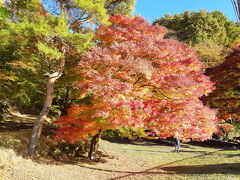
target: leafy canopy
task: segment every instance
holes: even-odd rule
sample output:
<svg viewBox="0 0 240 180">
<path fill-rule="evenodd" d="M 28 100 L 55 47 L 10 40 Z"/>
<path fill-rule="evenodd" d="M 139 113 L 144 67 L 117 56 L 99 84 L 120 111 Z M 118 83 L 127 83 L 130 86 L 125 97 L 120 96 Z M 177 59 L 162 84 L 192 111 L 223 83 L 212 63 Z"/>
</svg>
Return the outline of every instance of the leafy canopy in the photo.
<svg viewBox="0 0 240 180">
<path fill-rule="evenodd" d="M 142 17 L 129 18 L 122 15 L 115 15 L 110 18 L 111 25 L 101 25 L 97 30 L 96 35 L 100 44 L 84 54 L 76 69 L 83 79 L 77 82 L 76 87 L 80 90 L 80 95 L 79 99 L 91 97 L 91 103 L 77 103 L 68 109 L 68 115 L 62 117 L 56 123 L 60 125 L 56 138 L 72 142 L 77 141 L 91 134 L 93 135 L 97 133 L 99 129 L 110 129 L 127 126 L 128 127 L 143 128 L 152 130 L 160 137 L 165 138 L 173 136 L 187 142 L 191 138 L 202 140 L 209 139 L 215 130 L 216 116 L 216 111 L 204 106 L 198 98 L 209 93 L 214 89 L 213 84 L 204 74 L 203 65 L 198 59 L 194 50 L 186 45 L 171 39 L 164 39 L 167 29 L 161 26 L 148 24 Z"/>
<path fill-rule="evenodd" d="M 183 13 L 172 16 L 167 14 L 162 18 L 156 19 L 154 23 L 155 24 L 163 25 L 164 26 L 171 30 L 169 36 L 174 36 L 180 41 L 193 45 L 203 42 L 213 42 L 219 45 L 227 45 L 239 38 L 240 34 L 240 28 L 233 22 L 229 21 L 223 13 L 219 11 L 208 12 L 204 10 L 200 10 L 199 12 L 191 11 L 193 12 L 186 11 Z"/>
<path fill-rule="evenodd" d="M 134 1 L 130 2 L 125 0 L 118 1 L 98 0 L 100 1 L 90 0 L 41 0 L 10 0 L 0 5 L 0 67 L 1 69 L 0 74 L 1 92 L 6 99 L 10 99 L 14 104 L 22 109 L 28 109 L 35 112 L 40 108 L 44 97 L 44 90 L 46 79 L 45 75 L 53 73 L 59 67 L 58 63 L 60 58 L 66 58 L 66 65 L 64 77 L 65 80 L 60 81 L 56 87 L 61 87 L 65 91 L 66 86 L 70 87 L 70 81 L 74 79 L 72 75 L 70 75 L 72 67 L 76 65 L 76 61 L 80 58 L 78 53 L 84 51 L 94 45 L 93 38 L 93 29 L 97 27 L 100 23 L 106 24 L 110 14 L 123 10 L 126 14 L 131 12 Z M 64 57 L 62 53 L 61 41 L 67 45 L 69 50 Z M 61 98 L 64 99 L 67 95 L 61 92 Z M 53 99 L 55 103 L 59 103 L 58 98 Z"/>
<path fill-rule="evenodd" d="M 224 120 L 229 122 L 235 124 L 235 125 L 240 123 L 239 119 L 240 115 L 239 111 L 240 109 L 240 61 L 239 56 L 240 58 L 240 47 L 238 44 L 234 49 L 230 56 L 228 56 L 222 64 L 208 70 L 207 73 L 216 84 L 216 90 L 212 92 L 209 96 L 204 98 L 203 100 L 211 106 L 211 107 L 219 109 L 219 117 Z"/>
</svg>

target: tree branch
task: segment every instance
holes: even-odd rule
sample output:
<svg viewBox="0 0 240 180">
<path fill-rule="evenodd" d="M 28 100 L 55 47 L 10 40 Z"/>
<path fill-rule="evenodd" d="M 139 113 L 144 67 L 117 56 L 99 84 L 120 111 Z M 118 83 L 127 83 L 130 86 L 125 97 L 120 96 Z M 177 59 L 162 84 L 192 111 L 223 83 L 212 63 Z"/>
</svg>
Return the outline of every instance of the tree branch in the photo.
<svg viewBox="0 0 240 180">
<path fill-rule="evenodd" d="M 86 17 L 81 19 L 82 18 L 80 18 L 72 23 L 70 26 L 71 30 L 72 29 L 80 25 L 88 22 L 89 20 L 90 22 L 91 16 L 90 15 Z"/>
<path fill-rule="evenodd" d="M 173 101 L 173 98 L 171 98 L 164 94 L 160 89 L 161 88 L 158 88 L 154 86 L 149 84 L 145 84 L 145 85 L 140 86 L 142 87 L 147 86 L 151 87 L 156 88 L 159 93 L 163 96 L 169 99 L 172 99 Z"/>
<path fill-rule="evenodd" d="M 110 8 L 110 6 L 122 1 L 123 0 L 114 0 L 104 6 L 106 9 Z"/>
<path fill-rule="evenodd" d="M 143 74 L 132 84 L 134 85 L 138 83 L 142 78 L 144 75 Z"/>
</svg>

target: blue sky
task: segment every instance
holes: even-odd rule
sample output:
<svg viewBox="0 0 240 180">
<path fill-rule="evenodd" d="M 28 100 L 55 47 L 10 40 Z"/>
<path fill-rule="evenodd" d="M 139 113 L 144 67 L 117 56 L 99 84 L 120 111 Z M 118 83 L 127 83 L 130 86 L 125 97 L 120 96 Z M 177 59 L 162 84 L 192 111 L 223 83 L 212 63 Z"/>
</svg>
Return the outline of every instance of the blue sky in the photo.
<svg viewBox="0 0 240 180">
<path fill-rule="evenodd" d="M 172 15 L 183 12 L 186 10 L 193 11 L 197 11 L 200 9 L 204 9 L 208 11 L 220 10 L 221 11 L 232 21 L 236 21 L 233 8 L 231 2 L 231 0 L 137 0 L 137 3 L 135 9 L 135 13 L 140 15 L 152 22 L 153 21 L 157 18 L 163 17 L 164 15 L 168 13 Z"/>
</svg>

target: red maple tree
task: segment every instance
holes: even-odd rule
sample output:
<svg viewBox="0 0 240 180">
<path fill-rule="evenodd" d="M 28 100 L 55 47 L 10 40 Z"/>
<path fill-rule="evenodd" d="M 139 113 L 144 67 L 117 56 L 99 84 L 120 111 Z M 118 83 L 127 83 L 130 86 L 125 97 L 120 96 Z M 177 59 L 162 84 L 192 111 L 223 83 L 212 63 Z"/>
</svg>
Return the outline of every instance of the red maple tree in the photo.
<svg viewBox="0 0 240 180">
<path fill-rule="evenodd" d="M 57 132 L 57 138 L 67 140 L 74 142 L 79 140 L 90 133 L 96 134 L 98 130 L 111 129 L 122 126 L 136 127 L 150 129 L 154 131 L 159 137 L 166 138 L 171 136 L 186 141 L 192 138 L 200 140 L 205 140 L 211 137 L 216 128 L 216 111 L 204 106 L 198 98 L 211 92 L 214 88 L 213 84 L 208 77 L 204 75 L 203 65 L 199 60 L 194 50 L 185 44 L 172 39 L 163 39 L 167 29 L 161 26 L 150 24 L 141 17 L 130 18 L 120 15 L 115 15 L 110 18 L 111 25 L 106 26 L 102 25 L 96 30 L 97 46 L 90 51 L 85 53 L 77 68 L 78 73 L 82 75 L 82 80 L 77 83 L 77 87 L 81 93 L 80 99 L 90 94 L 92 98 L 92 105 L 83 105 L 75 104 L 68 111 L 68 115 L 63 117 L 57 122 L 61 126 Z M 88 114 L 86 117 L 82 114 Z"/>
<path fill-rule="evenodd" d="M 216 89 L 206 97 L 202 98 L 204 102 L 210 106 L 210 107 L 214 108 L 219 109 L 218 118 L 222 120 L 219 124 L 218 131 L 217 135 L 225 134 L 225 138 L 227 139 L 227 134 L 232 131 L 234 131 L 234 126 L 238 127 L 240 123 L 240 66 L 240 57 L 239 59 L 240 51 L 240 44 L 236 44 L 231 53 L 225 60 L 223 63 L 215 67 L 208 69 L 207 74 L 211 79 L 211 80 L 215 82 Z"/>
<path fill-rule="evenodd" d="M 207 75 L 216 83 L 216 90 L 211 93 L 208 97 L 202 99 L 212 107 L 217 108 L 220 110 L 219 117 L 220 118 L 230 122 L 231 123 L 239 123 L 238 121 L 240 116 L 239 112 L 240 102 L 240 93 L 239 95 L 240 87 L 240 57 L 239 59 L 240 51 L 240 44 L 234 48 L 231 54 L 227 57 L 226 58 L 224 62 L 218 66 L 212 68 L 207 71 Z"/>
</svg>

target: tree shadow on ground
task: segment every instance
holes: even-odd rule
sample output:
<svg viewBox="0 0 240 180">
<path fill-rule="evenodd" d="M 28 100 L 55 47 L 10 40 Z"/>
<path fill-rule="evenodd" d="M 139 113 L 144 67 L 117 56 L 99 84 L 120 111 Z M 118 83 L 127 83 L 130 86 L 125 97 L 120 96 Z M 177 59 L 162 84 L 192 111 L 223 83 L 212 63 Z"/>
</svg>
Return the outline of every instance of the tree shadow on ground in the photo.
<svg viewBox="0 0 240 180">
<path fill-rule="evenodd" d="M 34 158 L 33 160 L 38 163 L 43 164 L 66 165 L 66 164 L 71 165 L 75 165 L 85 163 L 83 164 L 94 165 L 101 163 L 107 163 L 108 161 L 108 159 L 115 159 L 115 157 L 107 154 L 106 153 L 99 150 L 97 150 L 97 151 L 93 157 L 93 159 L 89 159 L 85 153 L 79 154 L 81 155 L 70 157 L 72 156 L 68 156 L 68 154 L 52 155 L 48 155 L 47 157 L 43 158 Z"/>
<path fill-rule="evenodd" d="M 171 166 L 163 167 L 159 168 L 161 169 L 168 172 L 172 172 L 176 174 L 233 174 L 237 175 L 238 173 L 240 176 L 240 163 L 224 163 L 220 164 L 215 164 L 201 165 L 183 166 Z"/>
<path fill-rule="evenodd" d="M 0 124 L 0 133 L 3 132 L 3 133 L 6 132 L 13 132 L 21 130 L 32 130 L 33 126 L 33 122 L 27 122 L 11 120 L 6 120 L 8 121 L 1 121 Z M 57 128 L 53 125 L 45 121 L 44 124 L 43 132 L 41 133 L 50 134 L 48 133 L 53 134 L 52 132 Z"/>
<path fill-rule="evenodd" d="M 161 153 L 170 153 L 175 152 L 175 150 L 169 151 L 164 151 L 158 150 L 160 151 L 146 150 L 138 150 L 126 149 L 124 150 L 131 151 L 146 152 Z M 195 153 L 209 153 L 206 151 L 193 151 L 179 150 L 181 151 L 177 153 L 185 152 L 190 153 L 188 152 Z"/>
<path fill-rule="evenodd" d="M 106 163 L 111 159 L 119 159 L 114 156 L 112 156 L 106 153 L 107 152 L 102 152 L 101 150 L 97 150 L 93 157 L 93 159 L 89 159 L 85 153 L 81 153 L 83 154 L 77 156 L 71 157 L 66 154 L 56 155 L 58 156 L 49 155 L 45 157 L 41 158 L 37 157 L 33 157 L 35 158 L 31 159 L 40 164 L 57 165 L 67 165 L 65 164 L 72 165 L 76 165 L 83 164 L 94 165 Z"/>
<path fill-rule="evenodd" d="M 106 137 L 102 138 L 102 139 L 112 143 L 123 144 L 127 144 L 143 146 L 174 146 L 174 143 L 165 141 L 157 140 L 153 139 L 155 140 L 149 140 L 144 138 L 142 139 L 135 139 L 119 138 L 107 138 Z"/>
<path fill-rule="evenodd" d="M 127 173 L 126 175 L 118 176 L 120 177 L 111 178 L 111 180 L 115 180 L 119 179 L 132 177 L 141 174 L 152 174 L 150 175 L 159 174 L 168 174 L 172 175 L 183 174 L 229 174 L 236 175 L 240 174 L 240 163 L 224 163 L 220 164 L 216 164 L 202 165 L 182 166 L 170 166 L 164 167 L 164 165 L 159 166 L 148 169 L 144 171 L 135 171 L 137 172 L 129 171 L 125 171 L 106 169 L 91 167 L 81 165 L 77 165 L 80 167 L 93 170 L 106 172 L 117 173 Z"/>
<path fill-rule="evenodd" d="M 166 146 L 175 147 L 175 146 L 174 142 L 170 140 L 156 139 L 149 139 L 145 138 L 137 139 L 131 139 L 111 138 L 105 138 L 105 137 L 101 139 L 103 139 L 109 142 L 120 144 L 129 144 L 143 146 Z M 182 148 L 195 149 L 198 147 L 191 147 L 191 145 L 185 144 L 181 144 L 181 146 Z M 186 152 L 188 151 L 183 151 Z M 195 152 L 197 152 L 196 150 Z"/>
<path fill-rule="evenodd" d="M 191 159 L 198 158 L 213 154 L 214 153 L 221 151 L 222 150 L 217 150 L 217 151 L 205 153 L 199 155 L 186 158 L 178 160 L 171 162 L 158 166 L 153 167 L 145 170 L 144 171 L 128 173 L 128 174 L 120 176 L 115 178 L 111 178 L 111 180 L 115 180 L 125 178 L 129 178 L 127 177 L 134 176 L 140 174 L 178 174 L 174 172 L 165 172 L 168 171 L 162 168 L 166 167 L 170 167 L 169 165 L 180 162 L 186 160 Z M 240 166 L 240 163 L 234 163 L 234 165 L 237 164 Z M 221 166 L 221 164 L 216 164 L 219 165 Z M 213 171 L 212 173 L 214 173 Z M 189 174 L 191 174 L 190 172 Z M 157 170 L 159 171 L 156 171 Z"/>
<path fill-rule="evenodd" d="M 196 151 L 184 150 L 180 150 L 179 153 L 183 153 L 181 152 L 186 153 L 184 152 L 189 153 L 189 152 L 192 153 L 210 153 L 207 151 Z"/>
<path fill-rule="evenodd" d="M 161 139 L 153 139 L 143 138 L 130 140 L 130 139 L 109 138 L 104 139 L 104 140 L 108 140 L 106 141 L 122 144 L 129 144 L 145 146 L 174 146 L 174 140 L 173 138 Z M 204 142 L 198 141 L 192 141 L 187 143 L 181 144 L 181 147 L 186 148 L 193 149 L 197 149 L 197 146 L 211 148 L 226 150 L 231 150 L 240 149 L 240 143 L 226 142 L 221 141 L 212 139 L 213 140 L 202 141 Z M 192 145 L 196 147 L 195 148 L 191 147 Z"/>
<path fill-rule="evenodd" d="M 205 147 L 209 147 L 219 149 L 227 150 L 231 150 L 240 149 L 240 143 L 227 142 L 211 139 L 213 140 L 202 141 L 204 142 L 198 141 L 192 141 L 188 143 L 191 145 Z"/>
<path fill-rule="evenodd" d="M 160 151 L 156 150 L 158 151 L 148 150 L 134 150 L 130 149 L 126 149 L 124 150 L 131 151 L 142 152 L 146 152 L 159 153 L 171 153 L 174 151 L 164 151 L 158 150 Z"/>
<path fill-rule="evenodd" d="M 100 171 L 106 172 L 119 173 L 123 173 L 138 174 L 172 174 L 174 173 L 170 173 L 166 172 L 166 173 L 162 171 L 160 172 L 152 172 L 138 171 L 134 171 L 136 172 L 132 171 L 116 170 L 106 169 L 91 167 L 80 165 L 78 165 L 78 166 L 83 168 L 95 170 Z"/>
<path fill-rule="evenodd" d="M 13 131 L 25 129 L 32 129 L 33 125 L 33 123 L 25 123 L 21 122 L 9 121 L 3 121 L 1 122 L 0 123 L 0 132 Z"/>
<path fill-rule="evenodd" d="M 230 154 L 226 155 L 228 158 L 239 157 L 240 159 L 240 154 Z M 239 170 L 240 172 L 240 169 Z"/>
</svg>

